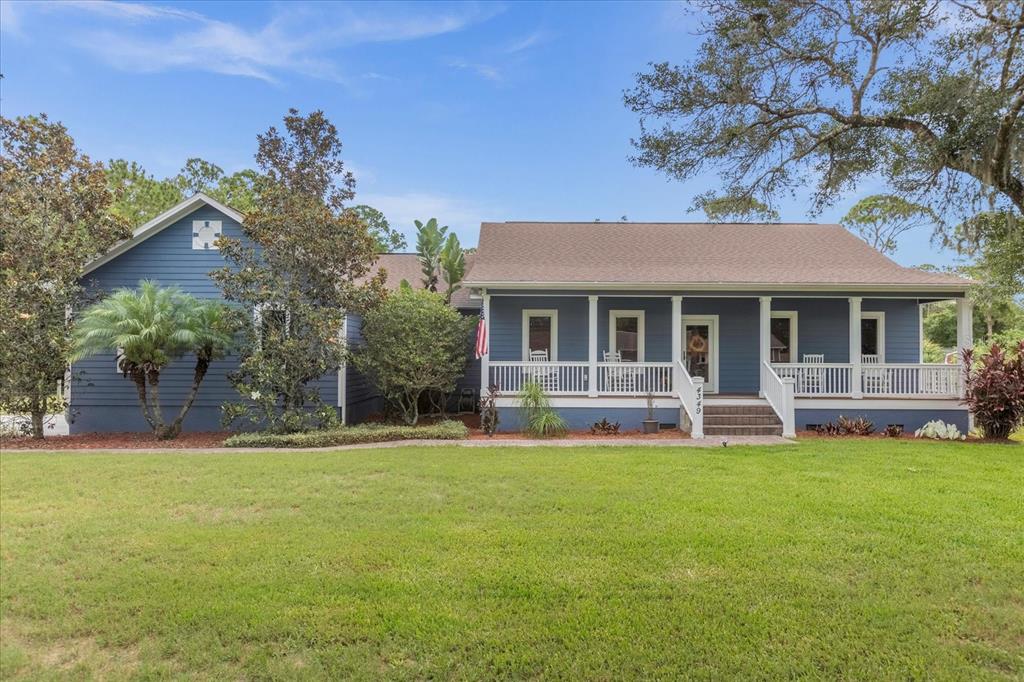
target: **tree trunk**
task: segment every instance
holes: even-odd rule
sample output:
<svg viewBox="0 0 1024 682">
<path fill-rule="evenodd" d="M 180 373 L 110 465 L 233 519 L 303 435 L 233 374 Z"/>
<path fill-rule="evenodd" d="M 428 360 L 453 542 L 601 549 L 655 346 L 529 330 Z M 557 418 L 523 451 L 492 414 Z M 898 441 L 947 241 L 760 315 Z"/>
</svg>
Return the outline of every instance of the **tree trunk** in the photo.
<svg viewBox="0 0 1024 682">
<path fill-rule="evenodd" d="M 145 373 L 150 387 L 149 395 L 150 399 L 150 411 L 154 425 L 154 432 L 158 439 L 165 439 L 165 428 L 159 396 L 159 371 L 151 369 Z"/>
<path fill-rule="evenodd" d="M 152 430 L 155 432 L 157 427 L 150 413 L 147 397 L 145 378 L 145 373 L 140 369 L 129 369 L 129 374 L 136 386 L 137 395 L 143 415 Z"/>
<path fill-rule="evenodd" d="M 209 367 L 209 360 L 204 356 L 197 356 L 193 379 L 189 393 L 178 414 L 174 420 L 165 430 L 165 435 L 161 438 L 168 439 L 172 439 L 180 434 L 183 420 L 190 409 L 194 401 L 201 383 Z"/>
<path fill-rule="evenodd" d="M 990 314 L 985 314 L 986 334 L 986 342 L 991 344 L 994 333 L 994 317 Z"/>
<path fill-rule="evenodd" d="M 45 409 L 39 409 L 38 401 L 34 401 L 33 407 L 31 413 L 31 417 L 32 437 L 35 439 L 43 439 L 45 435 L 43 431 L 44 427 Z"/>
</svg>

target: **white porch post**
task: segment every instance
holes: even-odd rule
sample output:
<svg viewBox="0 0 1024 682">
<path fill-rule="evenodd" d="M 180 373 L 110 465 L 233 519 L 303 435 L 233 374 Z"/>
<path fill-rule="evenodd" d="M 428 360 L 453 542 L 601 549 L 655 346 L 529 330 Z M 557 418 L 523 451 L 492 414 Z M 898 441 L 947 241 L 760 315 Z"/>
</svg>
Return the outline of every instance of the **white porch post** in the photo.
<svg viewBox="0 0 1024 682">
<path fill-rule="evenodd" d="M 589 305 L 588 318 L 589 324 L 588 383 L 588 397 L 598 397 L 598 295 L 591 295 L 588 297 Z"/>
<path fill-rule="evenodd" d="M 758 375 L 762 376 L 760 369 L 764 364 L 770 362 L 771 356 L 771 352 L 770 348 L 771 342 L 770 331 L 771 309 L 771 297 L 760 297 L 759 334 L 759 366 Z M 763 398 L 765 395 L 765 387 L 759 385 L 759 397 Z"/>
<path fill-rule="evenodd" d="M 958 362 L 962 364 L 962 353 L 965 348 L 973 348 L 974 344 L 973 335 L 973 304 L 968 298 L 964 297 L 956 300 L 957 338 L 957 350 Z M 965 386 L 961 376 L 960 385 L 960 394 L 963 398 Z"/>
<path fill-rule="evenodd" d="M 482 292 L 483 306 L 482 305 L 486 343 L 486 347 L 485 351 L 481 356 L 481 385 L 480 398 L 483 398 L 487 393 L 490 381 L 489 370 L 489 350 L 491 341 L 490 324 L 491 319 L 490 306 L 490 297 L 485 288 Z"/>
<path fill-rule="evenodd" d="M 672 384 L 673 390 L 677 392 L 680 390 L 681 374 L 679 368 L 682 361 L 682 323 L 681 319 L 682 313 L 682 297 L 677 295 L 671 298 L 672 304 L 671 320 L 672 358 Z"/>
<path fill-rule="evenodd" d="M 853 398 L 862 398 L 862 357 L 861 350 L 862 346 L 861 327 L 861 297 L 849 297 L 849 323 L 850 327 L 849 342 L 849 361 L 852 365 L 851 376 L 851 393 Z"/>
</svg>

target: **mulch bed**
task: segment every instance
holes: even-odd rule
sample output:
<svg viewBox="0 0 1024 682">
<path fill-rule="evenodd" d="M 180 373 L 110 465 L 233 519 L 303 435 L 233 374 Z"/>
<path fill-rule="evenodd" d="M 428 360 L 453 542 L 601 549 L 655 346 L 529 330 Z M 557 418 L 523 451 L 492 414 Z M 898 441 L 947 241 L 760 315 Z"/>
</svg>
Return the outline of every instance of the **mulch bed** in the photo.
<svg viewBox="0 0 1024 682">
<path fill-rule="evenodd" d="M 602 435 L 592 434 L 589 430 L 581 431 L 571 431 L 562 436 L 549 438 L 552 440 L 608 440 L 613 441 L 619 439 L 668 440 L 686 439 L 690 437 L 689 433 L 675 429 L 664 429 L 654 434 L 646 434 L 639 430 L 624 430 L 615 435 Z M 499 432 L 490 437 L 477 428 L 470 430 L 469 439 L 474 440 L 511 440 L 534 439 L 536 437 L 520 432 Z"/>
<path fill-rule="evenodd" d="M 29 438 L 5 438 L 0 441 L 0 448 L 9 449 L 60 450 L 67 449 L 95 449 L 99 450 L 153 448 L 198 448 L 221 447 L 225 439 L 232 434 L 225 432 L 199 432 L 183 433 L 173 440 L 158 440 L 150 433 L 89 433 L 64 436 L 48 436 L 41 440 Z"/>
</svg>

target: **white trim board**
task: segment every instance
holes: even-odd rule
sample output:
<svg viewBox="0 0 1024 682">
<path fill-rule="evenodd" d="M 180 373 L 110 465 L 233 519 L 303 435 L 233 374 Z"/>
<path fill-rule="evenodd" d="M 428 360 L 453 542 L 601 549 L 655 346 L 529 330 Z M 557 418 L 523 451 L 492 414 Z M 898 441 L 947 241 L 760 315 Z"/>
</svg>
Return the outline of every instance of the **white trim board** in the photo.
<svg viewBox="0 0 1024 682">
<path fill-rule="evenodd" d="M 791 361 L 795 362 L 799 360 L 798 330 L 799 326 L 798 321 L 798 311 L 780 310 L 772 310 L 770 313 L 770 318 L 777 319 L 790 319 L 790 353 Z"/>
<path fill-rule="evenodd" d="M 901 283 L 879 284 L 837 283 L 753 282 L 720 283 L 710 282 L 604 282 L 596 281 L 564 282 L 506 281 L 464 281 L 462 285 L 473 288 L 540 289 L 583 289 L 594 288 L 608 290 L 638 290 L 679 291 L 685 295 L 687 289 L 714 291 L 829 291 L 843 292 L 932 291 L 955 298 L 964 296 L 971 282 L 931 283 L 905 284 Z"/>
<path fill-rule="evenodd" d="M 848 398 L 794 398 L 794 409 L 813 409 L 846 410 L 850 412 L 850 416 L 855 416 L 856 410 L 968 410 L 965 406 L 955 399 L 929 398 L 856 399 Z"/>
<path fill-rule="evenodd" d="M 172 207 L 134 230 L 131 238 L 121 241 L 104 254 L 87 264 L 84 269 L 83 274 L 87 274 L 107 263 L 178 221 L 204 206 L 209 206 L 221 212 L 237 222 L 242 223 L 245 218 L 242 214 L 232 209 L 202 193 L 197 193 Z"/>
<path fill-rule="evenodd" d="M 549 361 L 554 362 L 558 360 L 558 309 L 523 309 L 522 313 L 521 342 L 521 352 L 522 361 L 526 362 L 530 360 L 529 338 L 529 317 L 550 317 L 551 321 L 551 331 Z"/>
</svg>

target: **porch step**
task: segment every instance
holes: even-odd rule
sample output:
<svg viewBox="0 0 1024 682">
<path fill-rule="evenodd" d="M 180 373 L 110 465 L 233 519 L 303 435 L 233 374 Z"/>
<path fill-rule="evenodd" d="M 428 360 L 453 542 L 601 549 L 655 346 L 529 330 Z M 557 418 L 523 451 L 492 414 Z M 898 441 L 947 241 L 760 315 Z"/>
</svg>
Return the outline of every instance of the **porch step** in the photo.
<svg viewBox="0 0 1024 682">
<path fill-rule="evenodd" d="M 778 417 L 773 413 L 769 415 L 765 414 L 730 414 L 724 415 L 710 414 L 706 413 L 704 421 L 705 426 L 770 426 L 781 425 Z"/>
<path fill-rule="evenodd" d="M 711 426 L 705 425 L 704 430 L 705 435 L 710 436 L 733 436 L 782 435 L 782 426 Z"/>
<path fill-rule="evenodd" d="M 782 423 L 769 404 L 747 404 L 737 405 L 705 403 L 704 418 L 704 434 L 711 436 L 731 436 L 782 435 Z"/>
</svg>

